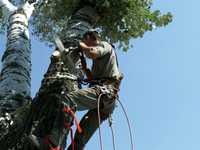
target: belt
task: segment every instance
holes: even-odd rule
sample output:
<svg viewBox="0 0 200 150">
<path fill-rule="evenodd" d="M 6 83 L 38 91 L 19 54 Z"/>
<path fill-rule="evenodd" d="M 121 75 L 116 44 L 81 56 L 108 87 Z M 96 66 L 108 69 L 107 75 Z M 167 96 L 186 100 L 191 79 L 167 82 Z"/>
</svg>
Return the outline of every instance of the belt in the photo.
<svg viewBox="0 0 200 150">
<path fill-rule="evenodd" d="M 101 79 L 96 79 L 89 81 L 90 85 L 89 86 L 91 87 L 97 85 L 103 86 L 104 85 L 112 85 L 114 88 L 119 89 L 119 88 L 122 78 L 118 79 L 114 78 L 99 78 Z"/>
</svg>

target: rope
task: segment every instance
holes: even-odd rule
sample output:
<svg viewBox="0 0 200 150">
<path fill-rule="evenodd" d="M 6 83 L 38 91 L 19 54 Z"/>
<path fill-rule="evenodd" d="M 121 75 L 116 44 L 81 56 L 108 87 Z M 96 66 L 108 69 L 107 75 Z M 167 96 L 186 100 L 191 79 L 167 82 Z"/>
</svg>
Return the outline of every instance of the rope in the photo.
<svg viewBox="0 0 200 150">
<path fill-rule="evenodd" d="M 66 128 L 69 129 L 70 133 L 71 140 L 72 150 L 75 150 L 74 142 L 73 135 L 73 130 L 71 126 L 71 125 L 68 124 L 66 120 L 66 118 L 64 118 L 64 123 Z"/>
<path fill-rule="evenodd" d="M 114 130 L 112 126 L 113 122 L 112 124 L 112 116 L 110 114 L 109 118 L 108 123 L 109 121 L 109 126 L 111 130 L 112 136 L 112 138 L 113 150 L 117 150 L 116 149 L 115 141 Z"/>
<path fill-rule="evenodd" d="M 103 150 L 102 137 L 100 125 L 101 123 L 100 109 L 100 102 L 101 96 L 104 94 L 100 94 L 98 98 L 97 106 L 98 116 L 99 132 L 99 134 L 100 146 L 101 150 Z"/>
<path fill-rule="evenodd" d="M 70 107 L 66 106 L 65 106 L 63 111 L 66 113 L 67 113 L 71 116 L 73 120 L 71 121 L 74 121 L 77 127 L 77 131 L 80 133 L 82 133 L 82 130 L 76 117 L 74 112 L 72 111 Z M 73 137 L 73 130 L 71 126 L 67 121 L 65 117 L 64 118 L 64 123 L 65 127 L 69 129 L 70 130 L 70 134 L 71 140 L 72 150 L 75 150 L 75 143 Z"/>
<path fill-rule="evenodd" d="M 72 118 L 73 120 L 71 121 L 74 121 L 76 126 L 77 126 L 77 131 L 80 133 L 82 133 L 82 130 L 78 121 L 75 114 L 71 109 L 70 107 L 64 107 L 64 111 L 63 109 L 64 112 L 69 114 Z M 66 118 L 65 117 L 65 119 L 66 119 Z"/>
<path fill-rule="evenodd" d="M 130 137 L 131 146 L 131 150 L 134 150 L 133 137 L 133 136 L 131 128 L 130 121 L 127 114 L 126 110 L 122 103 L 119 99 L 118 97 L 117 100 L 121 106 L 121 107 L 123 111 L 128 125 Z"/>
</svg>

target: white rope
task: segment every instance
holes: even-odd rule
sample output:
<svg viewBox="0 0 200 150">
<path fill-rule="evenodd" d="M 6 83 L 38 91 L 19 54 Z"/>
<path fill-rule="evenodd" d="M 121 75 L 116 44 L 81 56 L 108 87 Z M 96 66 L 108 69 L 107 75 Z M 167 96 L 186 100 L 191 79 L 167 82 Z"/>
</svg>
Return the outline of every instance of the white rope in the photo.
<svg viewBox="0 0 200 150">
<path fill-rule="evenodd" d="M 133 135 L 132 133 L 130 121 L 127 113 L 125 108 L 122 103 L 119 99 L 118 97 L 117 100 L 119 103 L 122 109 L 126 119 L 129 131 L 130 140 L 131 146 L 131 150 L 135 150 L 134 145 L 133 139 Z M 104 94 L 100 94 L 98 98 L 97 107 L 98 118 L 99 128 L 99 134 L 100 146 L 101 150 L 103 150 L 102 137 L 100 125 L 101 123 L 100 108 L 100 104 L 101 96 Z M 112 127 L 112 122 L 110 119 L 109 124 L 109 125 L 111 129 L 112 135 L 113 149 L 116 150 L 115 141 L 114 131 Z"/>
<path fill-rule="evenodd" d="M 99 134 L 100 146 L 101 150 L 103 150 L 102 138 L 100 124 L 101 126 L 101 122 L 100 109 L 100 104 L 101 96 L 104 94 L 100 94 L 98 98 L 98 100 L 97 104 L 98 102 L 97 106 L 98 116 L 99 130 Z"/>
<path fill-rule="evenodd" d="M 115 141 L 114 130 L 112 126 L 113 125 L 112 120 L 112 116 L 110 115 L 108 120 L 110 129 L 111 129 L 112 137 L 113 150 L 117 150 L 116 149 Z"/>
<path fill-rule="evenodd" d="M 131 146 L 131 150 L 135 150 L 134 149 L 133 136 L 131 128 L 131 126 L 129 118 L 125 108 L 122 103 L 119 99 L 118 97 L 117 100 L 121 106 L 122 109 L 124 113 L 128 126 L 130 138 Z"/>
</svg>

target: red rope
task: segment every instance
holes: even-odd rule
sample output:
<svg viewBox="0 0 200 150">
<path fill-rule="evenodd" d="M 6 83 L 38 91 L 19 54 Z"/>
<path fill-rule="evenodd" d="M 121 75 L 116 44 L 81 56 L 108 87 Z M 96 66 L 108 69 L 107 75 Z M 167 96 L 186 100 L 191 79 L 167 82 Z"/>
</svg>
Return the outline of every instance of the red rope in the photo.
<svg viewBox="0 0 200 150">
<path fill-rule="evenodd" d="M 73 130 L 70 124 L 67 123 L 66 118 L 64 118 L 64 123 L 65 127 L 69 129 L 70 130 L 70 134 L 71 140 L 72 150 L 75 150 L 74 145 L 73 132 Z"/>
<path fill-rule="evenodd" d="M 64 112 L 69 114 L 73 119 L 74 120 L 77 127 L 78 132 L 81 133 L 82 133 L 82 130 L 77 119 L 75 114 L 74 113 L 70 108 L 71 107 L 64 107 Z"/>
<path fill-rule="evenodd" d="M 76 117 L 74 113 L 71 109 L 72 108 L 68 107 L 65 106 L 63 111 L 66 113 L 67 113 L 71 116 L 73 120 L 71 121 L 74 121 L 77 127 L 77 131 L 80 133 L 82 133 L 82 130 Z M 71 140 L 72 150 L 75 150 L 75 143 L 73 137 L 73 130 L 71 126 L 67 121 L 65 117 L 64 119 L 64 123 L 65 127 L 69 129 L 70 131 Z"/>
<path fill-rule="evenodd" d="M 64 107 L 64 111 L 63 109 L 64 112 L 69 114 L 72 118 L 73 120 L 71 121 L 75 121 L 75 123 L 77 127 L 78 132 L 81 133 L 82 133 L 82 130 L 76 117 L 74 113 L 70 108 L 71 107 Z M 64 125 L 66 128 L 70 130 L 70 134 L 71 140 L 72 150 L 75 150 L 75 146 L 73 136 L 73 130 L 71 126 L 67 121 L 65 117 L 64 119 Z M 49 146 L 49 150 L 61 150 L 60 146 L 56 147 L 55 148 L 51 146 L 52 144 L 51 140 L 50 140 L 49 136 L 46 136 L 44 139 L 44 143 L 45 143 Z"/>
</svg>

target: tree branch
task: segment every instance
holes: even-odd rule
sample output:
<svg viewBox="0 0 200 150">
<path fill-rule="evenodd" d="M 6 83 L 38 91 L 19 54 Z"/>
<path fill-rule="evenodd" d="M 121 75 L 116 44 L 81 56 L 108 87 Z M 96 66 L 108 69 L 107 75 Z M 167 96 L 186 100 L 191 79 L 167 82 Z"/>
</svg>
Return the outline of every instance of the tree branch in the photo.
<svg viewBox="0 0 200 150">
<path fill-rule="evenodd" d="M 26 2 L 22 7 L 27 16 L 28 20 L 30 18 L 35 8 L 35 5 L 37 5 L 43 2 L 44 0 L 30 0 Z M 46 2 L 48 0 L 45 1 Z"/>
<path fill-rule="evenodd" d="M 26 2 L 22 7 L 24 11 L 25 15 L 26 14 L 28 21 L 31 16 L 35 8 L 35 6 L 34 8 L 35 3 L 31 3 L 31 4 L 28 2 Z"/>
<path fill-rule="evenodd" d="M 17 9 L 17 7 L 12 4 L 12 3 L 7 0 L 0 0 L 0 7 L 4 8 L 3 9 L 3 15 L 9 16 L 11 13 Z"/>
</svg>

